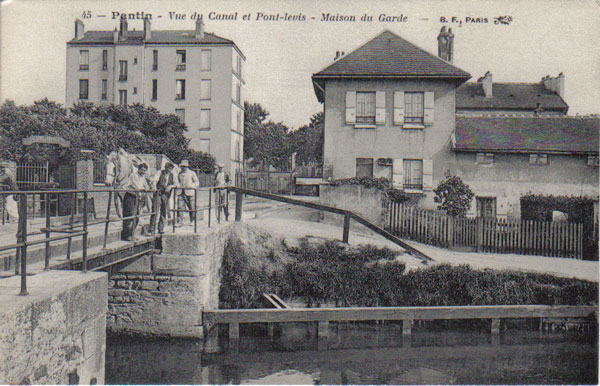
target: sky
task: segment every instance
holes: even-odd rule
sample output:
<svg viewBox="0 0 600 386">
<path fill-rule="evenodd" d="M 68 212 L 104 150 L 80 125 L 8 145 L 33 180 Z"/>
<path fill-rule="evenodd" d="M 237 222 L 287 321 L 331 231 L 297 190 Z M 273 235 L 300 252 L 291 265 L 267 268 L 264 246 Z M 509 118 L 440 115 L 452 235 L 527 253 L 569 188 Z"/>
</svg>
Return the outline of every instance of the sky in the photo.
<svg viewBox="0 0 600 386">
<path fill-rule="evenodd" d="M 153 30 L 194 29 L 193 13 L 202 14 L 208 32 L 233 40 L 247 57 L 244 72 L 246 82 L 244 100 L 258 102 L 270 112 L 270 118 L 294 128 L 308 123 L 311 115 L 323 110 L 314 93 L 311 76 L 332 62 L 336 51 L 349 52 L 387 29 L 433 54 L 437 54 L 437 36 L 442 25 L 452 27 L 455 35 L 454 64 L 472 75 L 472 82 L 490 70 L 495 82 L 537 82 L 545 75 L 565 74 L 565 98 L 570 107 L 569 115 L 600 113 L 600 50 L 597 43 L 600 32 L 600 0 L 540 0 L 430 1 L 420 0 L 352 1 L 322 0 L 306 1 L 247 0 L 243 1 L 215 0 L 171 1 L 111 0 L 5 0 L 0 6 L 0 102 L 9 99 L 19 104 L 29 104 L 44 97 L 64 104 L 65 85 L 66 42 L 73 38 L 75 18 L 83 19 L 86 30 L 112 30 L 118 26 L 118 19 L 112 19 L 113 13 L 151 12 Z M 354 15 L 358 21 L 322 21 L 323 13 L 333 15 Z M 267 20 L 259 15 L 278 14 L 283 18 L 286 13 L 302 20 Z M 215 20 L 214 15 L 233 14 L 237 12 L 237 20 Z M 513 19 L 508 25 L 494 23 L 494 17 L 509 16 Z M 142 20 L 129 20 L 129 28 L 143 29 Z M 381 14 L 405 21 L 379 21 Z M 185 20 L 171 18 L 169 12 L 186 15 Z M 372 16 L 373 21 L 360 21 L 364 14 Z M 441 23 L 441 17 L 445 17 L 450 23 Z M 242 20 L 248 13 L 250 20 Z"/>
</svg>

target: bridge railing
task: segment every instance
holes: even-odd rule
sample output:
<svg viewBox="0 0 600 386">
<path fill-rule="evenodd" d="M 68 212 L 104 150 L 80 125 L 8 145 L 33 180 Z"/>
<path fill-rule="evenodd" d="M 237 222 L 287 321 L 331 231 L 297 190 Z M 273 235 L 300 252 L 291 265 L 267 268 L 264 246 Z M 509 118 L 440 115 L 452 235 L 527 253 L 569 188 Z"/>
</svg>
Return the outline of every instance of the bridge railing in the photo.
<svg viewBox="0 0 600 386">
<path fill-rule="evenodd" d="M 50 269 L 51 244 L 63 240 L 67 240 L 66 259 L 71 261 L 73 238 L 82 237 L 81 257 L 82 261 L 82 272 L 87 272 L 88 244 L 89 229 L 93 226 L 104 226 L 102 244 L 103 250 L 107 247 L 110 223 L 133 221 L 136 229 L 139 220 L 150 216 L 149 233 L 154 236 L 160 214 L 160 197 L 157 191 L 116 189 L 108 187 L 85 190 L 81 189 L 66 189 L 11 191 L 0 191 L 0 200 L 7 201 L 11 195 L 18 204 L 18 220 L 16 236 L 16 243 L 5 245 L 0 244 L 0 252 L 15 250 L 15 274 L 21 276 L 21 289 L 19 295 L 27 295 L 27 257 L 28 247 L 45 244 L 44 269 Z M 220 224 L 222 208 L 225 212 L 228 207 L 228 190 L 222 187 L 204 188 L 190 189 L 174 188 L 170 194 L 174 199 L 174 208 L 169 210 L 173 216 L 173 232 L 175 232 L 177 218 L 184 212 L 193 213 L 194 232 L 198 231 L 198 212 L 208 210 L 208 226 L 211 227 L 211 212 L 216 209 L 216 219 Z M 50 205 L 46 205 L 43 212 L 45 223 L 41 228 L 33 230 L 28 228 L 29 213 L 28 202 L 33 197 L 45 197 L 45 202 L 49 202 L 50 195 L 72 201 L 70 215 L 59 217 L 50 213 Z M 108 193 L 108 198 L 105 217 L 97 217 L 91 207 L 89 198 L 95 195 Z M 113 207 L 113 203 L 122 202 L 122 196 L 128 193 L 135 196 L 133 215 L 125 216 L 118 209 Z M 193 205 L 183 209 L 178 200 L 183 200 L 181 196 L 185 191 L 193 190 Z M 148 212 L 141 212 L 142 202 L 151 197 L 151 207 Z M 201 193 L 208 195 L 207 204 L 199 206 Z M 66 223 L 60 224 L 52 224 L 51 217 L 60 218 Z"/>
</svg>

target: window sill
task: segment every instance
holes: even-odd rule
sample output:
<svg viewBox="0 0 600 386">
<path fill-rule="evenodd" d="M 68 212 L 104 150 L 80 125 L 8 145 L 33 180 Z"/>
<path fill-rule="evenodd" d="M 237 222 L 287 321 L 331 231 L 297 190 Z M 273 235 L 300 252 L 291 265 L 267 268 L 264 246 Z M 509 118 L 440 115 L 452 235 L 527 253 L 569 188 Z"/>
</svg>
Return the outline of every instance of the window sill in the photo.
<svg viewBox="0 0 600 386">
<path fill-rule="evenodd" d="M 208 128 L 200 128 L 197 130 L 202 131 L 210 131 L 211 130 L 210 127 Z"/>
<path fill-rule="evenodd" d="M 356 129 L 376 129 L 376 125 L 374 124 L 355 124 L 354 127 Z"/>
<path fill-rule="evenodd" d="M 405 123 L 402 126 L 403 129 L 419 129 L 421 130 L 425 128 L 425 125 L 423 124 Z"/>
<path fill-rule="evenodd" d="M 180 98 L 176 97 L 175 100 L 178 101 L 183 101 L 186 99 L 184 98 Z"/>
<path fill-rule="evenodd" d="M 403 188 L 403 191 L 406 193 L 423 193 L 423 189 L 409 188 Z"/>
</svg>

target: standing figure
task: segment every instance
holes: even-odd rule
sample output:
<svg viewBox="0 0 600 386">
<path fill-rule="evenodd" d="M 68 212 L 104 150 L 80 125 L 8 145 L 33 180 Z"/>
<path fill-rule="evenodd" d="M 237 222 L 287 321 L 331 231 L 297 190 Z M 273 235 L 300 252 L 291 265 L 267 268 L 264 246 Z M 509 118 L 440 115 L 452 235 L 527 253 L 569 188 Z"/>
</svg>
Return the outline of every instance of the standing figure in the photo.
<svg viewBox="0 0 600 386">
<path fill-rule="evenodd" d="M 228 175 L 224 172 L 222 164 L 217 164 L 218 171 L 215 175 L 215 181 L 214 181 L 216 196 L 215 196 L 217 208 L 217 218 L 220 219 L 220 214 L 222 209 L 225 216 L 225 221 L 228 221 L 228 216 L 229 216 L 227 195 L 228 193 L 226 188 L 229 184 L 230 179 Z"/>
<path fill-rule="evenodd" d="M 158 213 L 159 217 L 158 226 L 158 231 L 160 234 L 164 233 L 164 226 L 168 216 L 169 199 L 171 195 L 172 189 L 176 187 L 173 174 L 174 165 L 171 163 L 167 163 L 161 172 L 157 184 L 157 189 L 154 195 L 152 212 Z M 151 232 L 154 233 L 156 222 L 156 215 L 152 215 L 151 220 Z"/>
<path fill-rule="evenodd" d="M 0 162 L 0 190 L 17 191 L 18 189 L 15 179 L 11 171 L 7 162 Z M 0 198 L 4 200 L 4 205 L 5 209 L 8 213 L 9 217 L 9 222 L 18 221 L 19 218 L 17 201 L 12 194 L 10 195 L 5 195 Z"/>
<path fill-rule="evenodd" d="M 195 172 L 189 169 L 189 160 L 183 160 L 180 165 L 181 169 L 178 179 L 179 181 L 179 185 L 183 190 L 180 195 L 180 199 L 189 211 L 190 225 L 194 222 L 196 209 L 193 205 L 193 198 L 195 193 L 195 189 L 199 187 L 199 181 Z M 177 223 L 181 225 L 182 212 L 178 212 Z M 182 204 L 179 209 L 183 209 Z"/>
<path fill-rule="evenodd" d="M 142 199 L 144 194 L 139 191 L 145 191 L 151 189 L 145 174 L 148 169 L 148 165 L 142 162 L 137 167 L 137 172 L 132 174 L 129 179 L 128 184 L 124 187 L 127 191 L 123 198 L 123 225 L 121 235 L 122 240 L 129 241 L 133 241 L 135 229 L 137 226 L 139 218 L 126 219 L 127 217 L 136 216 L 138 215 L 143 204 Z"/>
</svg>

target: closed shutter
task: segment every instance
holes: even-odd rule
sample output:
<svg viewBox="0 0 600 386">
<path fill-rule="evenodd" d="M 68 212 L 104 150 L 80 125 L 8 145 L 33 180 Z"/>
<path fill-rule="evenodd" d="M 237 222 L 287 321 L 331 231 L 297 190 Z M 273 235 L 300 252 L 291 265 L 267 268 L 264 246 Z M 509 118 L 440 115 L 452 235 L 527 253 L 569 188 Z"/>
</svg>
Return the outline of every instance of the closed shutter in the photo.
<svg viewBox="0 0 600 386">
<path fill-rule="evenodd" d="M 347 91 L 346 94 L 346 124 L 350 124 L 354 125 L 356 122 L 356 91 Z"/>
<path fill-rule="evenodd" d="M 433 160 L 431 159 L 424 159 L 423 162 L 423 190 L 432 190 L 433 188 Z"/>
<path fill-rule="evenodd" d="M 385 109 L 386 105 L 385 96 L 386 95 L 385 91 L 377 91 L 376 94 L 376 124 L 385 124 L 386 119 L 385 114 Z"/>
<path fill-rule="evenodd" d="M 396 125 L 400 125 L 400 126 L 404 124 L 404 111 L 405 99 L 403 91 L 394 92 L 394 105 L 393 124 Z"/>
<path fill-rule="evenodd" d="M 433 125 L 434 121 L 434 92 L 425 92 L 424 99 L 424 124 L 427 125 Z"/>
<path fill-rule="evenodd" d="M 393 161 L 392 172 L 392 184 L 393 188 L 397 188 L 399 189 L 403 188 L 404 183 L 403 172 L 403 159 L 401 158 L 399 159 L 394 159 Z"/>
</svg>

